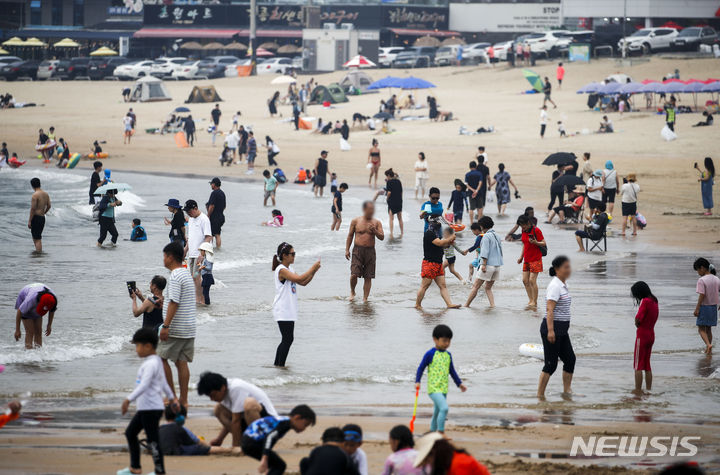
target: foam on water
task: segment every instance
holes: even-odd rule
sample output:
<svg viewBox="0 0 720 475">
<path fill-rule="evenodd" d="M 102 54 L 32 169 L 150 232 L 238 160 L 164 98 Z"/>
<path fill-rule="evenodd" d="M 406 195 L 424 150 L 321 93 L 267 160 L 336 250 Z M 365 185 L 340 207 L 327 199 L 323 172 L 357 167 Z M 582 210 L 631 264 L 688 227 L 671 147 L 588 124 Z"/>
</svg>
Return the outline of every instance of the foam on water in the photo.
<svg viewBox="0 0 720 475">
<path fill-rule="evenodd" d="M 270 260 L 267 255 L 263 255 L 263 256 L 234 259 L 223 261 L 221 257 L 217 257 L 217 262 L 214 266 L 214 270 L 227 270 L 237 268 L 249 267 L 254 265 L 267 264 Z M 297 251 L 297 257 L 321 257 L 322 255 L 337 251 L 344 250 L 344 246 L 334 245 L 321 245 L 303 249 Z"/>
<path fill-rule="evenodd" d="M 126 336 L 111 336 L 111 337 L 98 340 L 77 342 L 72 344 L 62 343 L 55 341 L 50 344 L 34 350 L 27 350 L 18 352 L 16 348 L 5 348 L 0 351 L 0 361 L 4 364 L 32 363 L 53 362 L 64 362 L 95 357 L 95 356 L 108 354 L 118 352 L 130 339 Z"/>
</svg>

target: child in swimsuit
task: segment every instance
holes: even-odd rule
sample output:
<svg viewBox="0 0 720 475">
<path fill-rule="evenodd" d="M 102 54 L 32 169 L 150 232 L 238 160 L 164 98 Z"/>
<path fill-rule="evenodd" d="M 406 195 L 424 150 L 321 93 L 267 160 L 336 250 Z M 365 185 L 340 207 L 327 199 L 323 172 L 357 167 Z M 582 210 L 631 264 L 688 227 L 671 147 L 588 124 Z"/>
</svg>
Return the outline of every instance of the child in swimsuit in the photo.
<svg viewBox="0 0 720 475">
<path fill-rule="evenodd" d="M 204 297 L 205 305 L 210 305 L 210 299 L 209 295 L 210 287 L 215 284 L 214 278 L 212 272 L 214 261 L 214 251 L 211 243 L 203 242 L 198 248 L 203 259 L 201 264 L 198 269 L 200 271 L 202 292 Z"/>
<path fill-rule="evenodd" d="M 465 282 L 461 275 L 456 271 L 454 265 L 456 260 L 455 251 L 456 250 L 461 253 L 465 253 L 454 242 L 451 246 L 444 248 L 444 255 L 445 259 L 443 263 L 443 268 L 448 268 L 451 273 L 455 276 L 463 283 Z M 448 238 L 454 234 L 454 230 L 450 227 L 446 227 L 443 231 L 443 237 L 444 239 Z"/>
<path fill-rule="evenodd" d="M 263 226 L 278 227 L 282 227 L 284 222 L 284 218 L 281 211 L 275 208 L 272 212 L 272 219 L 266 222 L 261 223 Z"/>
</svg>

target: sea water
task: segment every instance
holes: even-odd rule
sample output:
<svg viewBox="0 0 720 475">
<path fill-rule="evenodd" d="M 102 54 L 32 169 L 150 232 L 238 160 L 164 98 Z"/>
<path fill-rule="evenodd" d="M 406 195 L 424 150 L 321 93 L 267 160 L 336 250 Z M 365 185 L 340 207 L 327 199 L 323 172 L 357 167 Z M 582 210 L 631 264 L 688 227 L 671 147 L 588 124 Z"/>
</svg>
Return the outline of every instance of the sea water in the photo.
<svg viewBox="0 0 720 475">
<path fill-rule="evenodd" d="M 446 310 L 435 286 L 430 286 L 421 311 L 414 309 L 422 256 L 422 222 L 418 216 L 421 203 L 406 193 L 404 208 L 405 237 L 391 240 L 383 197 L 376 204 L 387 238 L 377 244 L 377 273 L 369 303 L 349 302 L 349 263 L 344 256 L 348 224 L 372 192 L 364 187 L 352 187 L 344 195 L 344 221 L 340 232 L 331 232 L 331 195 L 315 200 L 308 185 L 282 184 L 276 196 L 286 221 L 283 228 L 264 227 L 259 224 L 270 219 L 270 207 L 262 208 L 262 184 L 227 180 L 223 184 L 228 204 L 221 251 L 216 252 L 211 306 L 199 308 L 194 362 L 190 365 L 192 388 L 203 370 L 248 380 L 264 388 L 279 408 L 288 408 L 300 402 L 319 407 L 322 414 L 410 415 L 414 393 L 415 370 L 425 351 L 432 347 L 431 329 L 440 322 L 449 325 L 455 333 L 451 348 L 456 368 L 469 388 L 466 394 L 450 387 L 451 422 L 459 423 L 511 423 L 515 420 L 551 420 L 570 423 L 580 420 L 718 421 L 720 409 L 717 363 L 703 356 L 692 313 L 696 299 L 693 249 L 680 252 L 644 244 L 642 234 L 635 240 L 608 239 L 608 253 L 578 254 L 572 230 L 540 224 L 549 245 L 546 269 L 553 256 L 564 253 L 572 257 L 574 272 L 568 284 L 573 299 L 571 337 L 578 357 L 573 385 L 576 396 L 572 401 L 562 401 L 560 370 L 550 382 L 547 403 L 538 404 L 535 394 L 542 361 L 518 355 L 521 343 L 540 343 L 539 328 L 543 313 L 524 310 L 527 300 L 516 261 L 522 251 L 520 243 L 505 243 L 501 278 L 494 288 L 497 308 L 490 310 L 481 291 L 470 309 Z M 91 207 L 87 204 L 90 171 L 60 171 L 23 168 L 0 171 L 0 262 L 0 363 L 7 367 L 0 377 L 0 400 L 23 396 L 29 409 L 56 414 L 87 413 L 105 419 L 119 419 L 119 404 L 134 382 L 139 361 L 129 340 L 142 321 L 133 317 L 125 282 L 133 279 L 144 293 L 154 275 L 168 275 L 161 256 L 170 229 L 163 223 L 168 198 L 195 199 L 202 208 L 211 192 L 207 177 L 180 177 L 113 172 L 113 180 L 130 184 L 133 190 L 119 194 L 123 203 L 116 215 L 120 239 L 116 248 L 96 248 L 99 227 L 91 219 Z M 280 336 L 270 310 L 274 294 L 272 257 L 282 240 L 291 243 L 297 252 L 296 271 L 303 272 L 319 257 L 323 266 L 309 285 L 298 289 L 300 310 L 287 370 L 271 366 Z M 646 280 L 661 301 L 652 363 L 655 378 L 652 396 L 631 398 L 635 307 L 628 288 L 637 280 Z M 29 351 L 13 339 L 16 295 L 24 284 L 43 281 L 60 297 L 51 335 L 40 349 Z M 31 191 L 28 180 L 38 176 L 53 202 L 43 237 L 44 254 L 35 255 L 26 225 Z M 507 218 L 496 218 L 496 230 L 502 238 L 528 203 L 512 201 Z M 447 280 L 453 302 L 464 303 L 469 289 L 448 273 Z M 149 237 L 147 242 L 128 242 L 132 220 L 140 217 Z M 191 389 L 190 403 L 201 411 L 211 403 Z M 471 257 L 458 255 L 456 269 L 465 277 Z M 475 237 L 467 230 L 457 237 L 460 247 L 469 248 Z M 546 272 L 539 277 L 541 310 L 549 277 Z M 420 413 L 429 412 L 429 399 L 422 397 Z M 494 202 L 485 210 L 495 219 Z"/>
</svg>

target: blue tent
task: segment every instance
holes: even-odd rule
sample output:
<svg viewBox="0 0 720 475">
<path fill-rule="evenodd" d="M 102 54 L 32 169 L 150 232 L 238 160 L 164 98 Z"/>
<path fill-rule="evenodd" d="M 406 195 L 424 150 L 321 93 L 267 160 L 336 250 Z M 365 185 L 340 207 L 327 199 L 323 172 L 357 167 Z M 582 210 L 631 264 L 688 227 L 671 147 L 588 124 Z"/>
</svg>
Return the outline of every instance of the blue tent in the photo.
<svg viewBox="0 0 720 475">
<path fill-rule="evenodd" d="M 383 78 L 372 83 L 366 88 L 369 90 L 379 89 L 386 88 L 400 88 L 402 87 L 401 83 L 403 79 L 391 76 L 386 76 L 388 77 Z"/>
<path fill-rule="evenodd" d="M 424 89 L 437 87 L 428 81 L 418 78 L 412 76 L 405 78 L 401 79 L 401 89 Z"/>
</svg>

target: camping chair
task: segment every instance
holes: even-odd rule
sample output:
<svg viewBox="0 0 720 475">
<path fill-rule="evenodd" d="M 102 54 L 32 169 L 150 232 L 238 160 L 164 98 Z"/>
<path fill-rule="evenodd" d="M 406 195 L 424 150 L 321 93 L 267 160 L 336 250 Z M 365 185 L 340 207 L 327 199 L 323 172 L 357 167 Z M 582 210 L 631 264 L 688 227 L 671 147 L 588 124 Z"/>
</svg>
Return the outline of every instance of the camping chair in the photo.
<svg viewBox="0 0 720 475">
<path fill-rule="evenodd" d="M 607 239 L 606 232 L 607 231 L 603 230 L 602 235 L 596 239 L 589 238 L 585 238 L 585 247 L 587 252 L 591 252 L 596 249 L 602 252 L 607 252 Z M 591 242 L 592 246 L 588 246 Z M 602 246 L 602 249 L 599 248 Z"/>
</svg>

